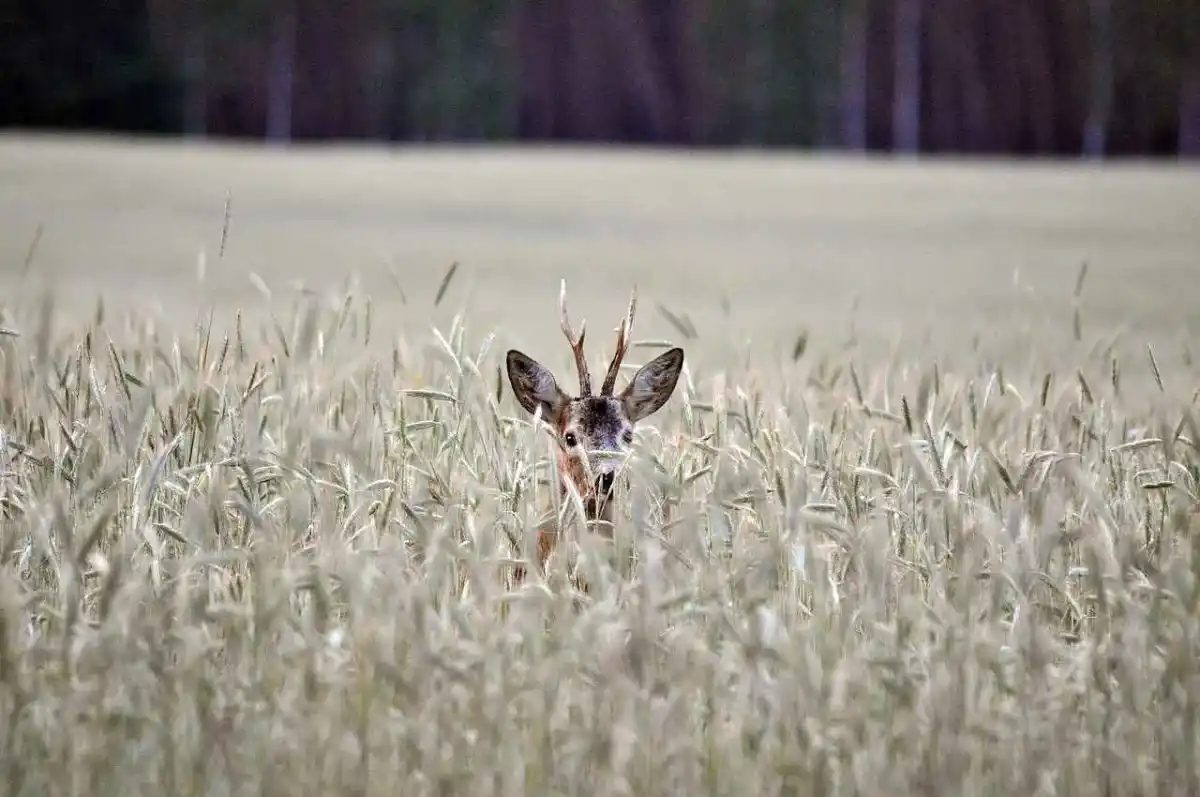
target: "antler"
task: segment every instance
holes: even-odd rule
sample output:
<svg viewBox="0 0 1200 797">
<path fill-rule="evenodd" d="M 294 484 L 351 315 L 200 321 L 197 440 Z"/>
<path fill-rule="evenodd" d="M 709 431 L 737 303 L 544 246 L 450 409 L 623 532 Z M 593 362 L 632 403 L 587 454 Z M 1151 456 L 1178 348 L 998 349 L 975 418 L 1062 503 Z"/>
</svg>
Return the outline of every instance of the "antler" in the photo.
<svg viewBox="0 0 1200 797">
<path fill-rule="evenodd" d="M 601 395 L 608 396 L 612 395 L 621 364 L 627 352 L 630 341 L 630 335 L 636 308 L 637 290 L 635 285 L 632 292 L 626 316 L 622 321 L 618 331 L 616 349 L 602 386 Z"/>
<path fill-rule="evenodd" d="M 581 323 L 578 339 L 574 334 L 568 316 L 566 298 L 565 278 L 561 283 L 560 298 L 561 322 L 562 330 L 572 348 L 579 377 L 580 397 L 591 397 L 591 383 L 583 347 L 586 330 L 586 321 Z"/>
</svg>

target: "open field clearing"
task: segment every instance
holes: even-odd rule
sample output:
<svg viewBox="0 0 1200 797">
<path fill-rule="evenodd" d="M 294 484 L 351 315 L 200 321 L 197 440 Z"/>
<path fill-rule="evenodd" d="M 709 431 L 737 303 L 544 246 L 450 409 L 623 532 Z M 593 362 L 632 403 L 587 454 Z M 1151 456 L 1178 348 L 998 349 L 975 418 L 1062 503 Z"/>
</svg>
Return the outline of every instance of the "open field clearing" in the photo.
<svg viewBox="0 0 1200 797">
<path fill-rule="evenodd" d="M 1086 295 L 1088 334 L 1130 331 L 1135 353 L 1144 337 L 1166 346 L 1200 330 L 1192 299 L 1200 237 L 1200 171 L 1164 165 L 1067 166 L 991 163 L 915 165 L 755 154 L 691 154 L 332 148 L 283 153 L 245 147 L 0 136 L 0 291 L 12 297 L 20 284 L 52 282 L 62 307 L 89 311 L 100 293 L 111 308 L 158 314 L 169 325 L 189 328 L 211 302 L 221 324 L 236 306 L 250 313 L 263 306 L 255 274 L 285 308 L 296 285 L 337 292 L 352 275 L 374 302 L 382 342 L 392 333 L 427 333 L 431 320 L 444 324 L 460 309 L 470 313 L 472 329 L 530 349 L 554 327 L 559 278 L 567 278 L 578 314 L 608 326 L 635 280 L 644 298 L 643 334 L 660 337 L 672 332 L 654 304 L 689 314 L 703 343 L 693 353 L 718 367 L 751 342 L 756 356 L 773 362 L 807 328 L 813 345 L 843 349 L 853 322 L 859 344 L 891 343 L 902 333 L 925 354 L 970 352 L 975 335 L 994 352 L 1027 351 L 1032 338 L 1046 357 L 1071 339 L 1071 291 L 1081 263 L 1090 263 Z M 447 267 L 457 260 L 470 293 L 453 292 L 434 315 L 429 303 Z M 39 227 L 41 234 L 25 281 L 18 278 Z"/>
<path fill-rule="evenodd" d="M 1195 172 L 1146 166 L 893 165 L 741 155 L 318 151 L 296 153 L 0 138 L 0 779 L 9 795 L 987 795 L 1200 794 L 1200 368 L 1193 359 L 1200 189 Z M 586 317 L 593 374 L 603 367 L 632 281 L 642 294 L 627 373 L 672 343 L 687 349 L 685 371 L 669 404 L 639 428 L 610 543 L 569 523 L 562 556 L 515 585 L 511 570 L 530 560 L 534 526 L 554 509 L 553 441 L 519 407 L 501 374 L 505 348 L 516 346 L 553 367 L 562 386 L 575 383 L 556 310 L 559 278 L 566 277 L 575 321 Z M 450 262 L 462 263 L 434 306 Z"/>
</svg>

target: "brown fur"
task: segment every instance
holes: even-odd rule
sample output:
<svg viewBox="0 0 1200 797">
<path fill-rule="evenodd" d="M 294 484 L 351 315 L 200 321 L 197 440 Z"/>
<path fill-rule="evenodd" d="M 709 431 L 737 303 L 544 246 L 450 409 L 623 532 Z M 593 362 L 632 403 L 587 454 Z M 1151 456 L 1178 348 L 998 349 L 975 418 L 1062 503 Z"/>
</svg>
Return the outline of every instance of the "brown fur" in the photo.
<svg viewBox="0 0 1200 797">
<path fill-rule="evenodd" d="M 571 345 L 580 375 L 581 396 L 572 396 L 562 390 L 549 370 L 520 351 L 509 350 L 506 359 L 508 377 L 518 403 L 530 414 L 538 413 L 554 433 L 560 445 L 557 461 L 561 497 L 566 500 L 571 489 L 581 498 L 587 521 L 611 521 L 611 502 L 597 490 L 597 476 L 604 473 L 615 479 L 623 456 L 629 451 L 636 424 L 662 407 L 673 393 L 684 362 L 683 349 L 672 348 L 641 367 L 620 394 L 615 394 L 615 381 L 621 361 L 628 347 L 636 297 L 631 301 L 629 311 L 619 330 L 616 352 L 610 366 L 600 395 L 591 395 L 590 380 L 582 350 L 584 331 L 575 337 L 567 318 L 564 285 L 562 303 L 562 329 Z M 539 527 L 537 545 L 538 564 L 542 569 L 556 546 L 559 529 L 554 521 Z"/>
</svg>

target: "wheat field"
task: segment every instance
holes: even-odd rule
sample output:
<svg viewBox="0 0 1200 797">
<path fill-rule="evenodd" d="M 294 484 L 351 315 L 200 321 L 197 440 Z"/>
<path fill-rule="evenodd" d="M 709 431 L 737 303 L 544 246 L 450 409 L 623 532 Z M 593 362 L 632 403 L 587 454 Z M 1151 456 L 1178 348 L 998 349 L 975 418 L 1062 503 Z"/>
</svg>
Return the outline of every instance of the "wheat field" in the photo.
<svg viewBox="0 0 1200 797">
<path fill-rule="evenodd" d="M 328 149 L 277 153 L 225 146 L 10 136 L 0 139 L 0 772 L 6 795 L 1074 795 L 1200 795 L 1200 411 L 1193 351 L 1200 192 L 1195 172 L 1172 166 L 858 161 L 787 156 L 558 151 Z M 500 373 L 505 348 L 515 344 L 572 381 L 555 302 L 566 278 L 574 317 L 588 318 L 590 360 L 601 363 L 633 282 L 642 297 L 627 371 L 674 343 L 689 357 L 675 396 L 640 429 L 611 543 L 575 532 L 547 571 L 514 585 L 510 573 L 531 555 L 532 529 L 553 507 L 552 440 L 520 411 Z"/>
</svg>

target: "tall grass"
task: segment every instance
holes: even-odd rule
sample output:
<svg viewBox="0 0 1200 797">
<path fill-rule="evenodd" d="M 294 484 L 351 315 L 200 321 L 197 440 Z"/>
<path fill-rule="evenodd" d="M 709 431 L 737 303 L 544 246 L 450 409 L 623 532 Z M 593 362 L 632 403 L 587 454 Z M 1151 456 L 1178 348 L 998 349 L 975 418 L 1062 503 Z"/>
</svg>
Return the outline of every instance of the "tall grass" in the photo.
<svg viewBox="0 0 1200 797">
<path fill-rule="evenodd" d="M 579 534 L 546 573 L 513 585 L 510 573 L 531 552 L 531 529 L 554 506 L 549 441 L 518 408 L 498 375 L 502 354 L 460 321 L 419 341 L 399 341 L 389 359 L 366 356 L 373 334 L 370 301 L 348 295 L 340 305 L 309 304 L 260 329 L 205 324 L 179 339 L 146 321 L 81 320 L 57 337 L 44 308 L 0 318 L 0 779 L 7 795 L 450 795 L 770 794 L 821 795 L 1200 794 L 1200 663 L 1197 414 L 1191 390 L 1200 375 L 1186 364 L 1122 370 L 1101 345 L 1066 372 L 937 368 L 912 351 L 892 363 L 805 354 L 776 380 L 745 370 L 686 372 L 674 399 L 641 433 L 612 544 Z M 575 590 L 569 567 L 587 578 L 588 593 Z"/>
</svg>

